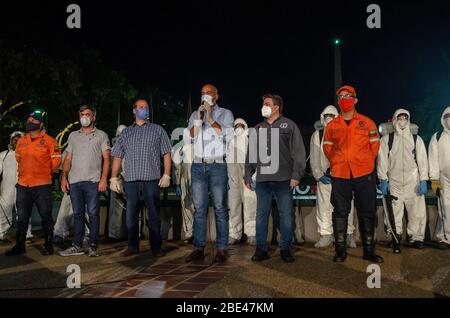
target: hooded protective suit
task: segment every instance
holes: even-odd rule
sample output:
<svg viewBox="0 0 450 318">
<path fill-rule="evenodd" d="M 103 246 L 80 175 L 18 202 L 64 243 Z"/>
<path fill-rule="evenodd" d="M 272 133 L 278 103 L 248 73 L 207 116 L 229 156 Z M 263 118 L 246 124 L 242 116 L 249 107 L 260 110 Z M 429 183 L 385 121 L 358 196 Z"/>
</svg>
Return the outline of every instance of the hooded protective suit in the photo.
<svg viewBox="0 0 450 318">
<path fill-rule="evenodd" d="M 398 109 L 393 115 L 394 136 L 391 150 L 389 152 L 389 135 L 382 136 L 380 150 L 378 155 L 377 168 L 378 178 L 381 180 L 389 180 L 390 194 L 399 198 L 392 201 L 396 230 L 398 235 L 402 234 L 403 226 L 404 207 L 408 214 L 408 221 L 407 232 L 411 242 L 422 242 L 424 239 L 426 223 L 426 208 L 424 195 L 418 195 L 419 182 L 428 180 L 428 162 L 426 150 L 423 140 L 418 136 L 415 147 L 413 135 L 410 130 L 410 113 L 404 109 Z M 400 124 L 397 118 L 399 114 L 407 114 L 408 118 L 407 125 L 402 129 Z M 388 229 L 390 228 L 389 222 L 385 218 L 385 223 Z M 386 204 L 383 199 L 383 204 Z"/>
<path fill-rule="evenodd" d="M 255 237 L 256 233 L 256 193 L 246 188 L 244 181 L 245 167 L 245 161 L 248 143 L 248 124 L 241 118 L 234 120 L 234 126 L 241 123 L 245 128 L 242 130 L 235 129 L 233 138 L 229 141 L 228 148 L 227 162 L 229 183 L 228 199 L 229 211 L 229 238 L 235 240 L 241 240 L 243 231 L 252 241 Z M 242 203 L 244 209 L 242 218 Z"/>
<path fill-rule="evenodd" d="M 183 139 L 172 148 L 172 159 L 174 164 L 175 184 L 181 188 L 181 200 L 184 236 L 186 240 L 193 237 L 193 227 L 194 213 L 195 209 L 193 204 L 191 192 L 191 167 L 193 159 L 193 144 L 184 144 Z"/>
<path fill-rule="evenodd" d="M 18 176 L 18 168 L 17 161 L 15 157 L 15 150 L 12 145 L 13 137 L 25 135 L 21 132 L 17 131 L 11 134 L 8 149 L 0 153 L 0 175 L 2 175 L 2 180 L 0 186 L 0 240 L 3 240 L 5 235 L 11 227 L 12 221 L 12 212 L 15 206 L 16 196 L 16 190 L 15 185 L 17 184 Z M 31 218 L 27 234 L 27 239 L 33 237 L 31 230 Z"/>
<path fill-rule="evenodd" d="M 54 227 L 54 232 L 55 242 L 60 242 L 61 238 L 63 240 L 68 237 L 70 233 L 73 226 L 73 211 L 69 193 L 64 193 L 61 202 L 58 212 L 57 218 Z M 63 151 L 62 158 L 59 170 L 62 170 L 63 165 L 67 152 Z M 88 226 L 85 226 L 85 235 L 87 238 L 89 234 L 89 230 Z M 86 217 L 88 221 L 88 216 L 86 213 Z"/>
<path fill-rule="evenodd" d="M 445 118 L 444 120 L 445 115 L 450 114 L 450 107 L 447 107 L 444 111 L 441 118 L 441 123 L 444 130 L 440 133 L 439 142 L 437 139 L 438 132 L 432 136 L 429 146 L 429 175 L 431 180 L 439 180 L 440 182 L 441 205 L 442 219 L 437 223 L 436 235 L 439 242 L 443 242 L 450 245 L 450 159 L 450 120 L 447 125 Z"/>
<path fill-rule="evenodd" d="M 126 237 L 126 228 L 125 215 L 124 211 L 126 206 L 123 198 L 123 194 L 119 194 L 113 191 L 109 191 L 110 201 L 109 215 L 108 230 L 108 237 L 116 239 L 122 239 Z M 126 127 L 125 125 L 119 125 L 116 130 L 116 134 L 112 141 L 113 148 L 117 139 Z M 123 176 L 125 160 L 122 160 L 121 166 L 121 170 L 120 175 Z"/>
<path fill-rule="evenodd" d="M 320 130 L 316 130 L 311 137 L 310 150 L 310 164 L 312 173 L 317 182 L 316 216 L 318 225 L 318 231 L 320 236 L 329 235 L 333 235 L 332 215 L 333 207 L 330 200 L 331 194 L 331 184 L 325 184 L 318 180 L 323 176 L 326 175 L 330 167 L 330 163 L 324 153 L 323 148 L 323 135 L 321 141 L 320 136 Z M 335 106 L 329 105 L 323 111 L 320 116 L 322 126 L 325 129 L 327 123 L 324 117 L 325 114 L 333 114 L 336 118 L 338 112 Z M 353 223 L 354 217 L 354 210 L 353 205 L 349 215 L 347 231 L 348 234 L 353 234 L 355 227 Z"/>
</svg>

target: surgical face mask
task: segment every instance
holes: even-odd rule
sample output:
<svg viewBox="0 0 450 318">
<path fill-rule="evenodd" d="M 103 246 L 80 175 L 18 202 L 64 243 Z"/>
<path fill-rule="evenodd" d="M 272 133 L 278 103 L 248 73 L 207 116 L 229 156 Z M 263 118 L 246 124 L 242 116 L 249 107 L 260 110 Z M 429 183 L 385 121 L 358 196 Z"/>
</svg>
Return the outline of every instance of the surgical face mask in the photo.
<svg viewBox="0 0 450 318">
<path fill-rule="evenodd" d="M 271 116 L 272 112 L 272 108 L 266 105 L 263 105 L 262 109 L 261 110 L 262 116 L 265 118 L 269 118 Z"/>
<path fill-rule="evenodd" d="M 91 120 L 90 118 L 86 116 L 82 116 L 80 119 L 80 124 L 84 127 L 89 127 L 91 124 Z"/>
<path fill-rule="evenodd" d="M 13 137 L 11 140 L 10 144 L 8 145 L 8 149 L 14 151 L 16 148 L 17 143 L 20 138 L 21 137 Z"/>
<path fill-rule="evenodd" d="M 353 109 L 354 105 L 354 99 L 352 98 L 341 98 L 338 103 L 341 109 L 345 112 L 347 112 Z"/>
<path fill-rule="evenodd" d="M 404 129 L 406 128 L 408 124 L 408 120 L 406 119 L 402 119 L 398 120 L 398 126 L 401 128 L 399 129 Z"/>
<path fill-rule="evenodd" d="M 211 95 L 205 94 L 206 95 L 202 95 L 201 99 L 202 105 L 205 102 L 209 104 L 211 106 L 213 106 L 214 105 L 213 98 Z"/>
<path fill-rule="evenodd" d="M 450 129 L 450 117 L 446 117 L 448 118 L 444 118 L 444 124 L 447 129 Z"/>
<path fill-rule="evenodd" d="M 26 125 L 26 131 L 27 133 L 31 131 L 33 131 L 40 130 L 41 126 L 41 124 L 36 124 L 31 122 L 27 122 Z"/>
<path fill-rule="evenodd" d="M 239 127 L 235 129 L 235 134 L 236 136 L 240 136 L 244 134 L 244 128 L 240 127 Z"/>
<path fill-rule="evenodd" d="M 149 108 L 145 107 L 147 108 L 141 108 L 135 109 L 134 113 L 135 113 L 137 119 L 144 120 L 148 119 L 149 115 Z"/>
<path fill-rule="evenodd" d="M 325 126 L 335 118 L 331 116 L 328 116 L 324 118 L 324 124 Z"/>
</svg>

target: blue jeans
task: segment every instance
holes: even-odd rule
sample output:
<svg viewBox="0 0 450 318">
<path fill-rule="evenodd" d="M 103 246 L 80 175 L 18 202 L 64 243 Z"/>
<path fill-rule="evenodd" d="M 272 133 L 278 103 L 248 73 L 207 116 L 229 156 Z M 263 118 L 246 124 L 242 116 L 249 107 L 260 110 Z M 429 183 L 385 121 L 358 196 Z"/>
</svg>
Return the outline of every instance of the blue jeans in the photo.
<svg viewBox="0 0 450 318">
<path fill-rule="evenodd" d="M 264 251 L 268 251 L 267 237 L 269 217 L 272 205 L 272 197 L 275 196 L 278 210 L 281 236 L 280 245 L 280 250 L 289 250 L 293 239 L 293 204 L 292 191 L 290 187 L 290 180 L 285 181 L 271 182 L 257 182 L 256 187 L 257 202 L 256 221 L 256 234 L 257 246 Z"/>
<path fill-rule="evenodd" d="M 195 208 L 193 229 L 194 231 L 194 239 L 193 243 L 195 249 L 203 250 L 205 246 L 205 242 L 209 199 L 209 192 L 211 193 L 213 206 L 215 211 L 216 231 L 216 247 L 219 249 L 228 249 L 228 238 L 229 226 L 228 221 L 229 217 L 227 204 L 228 192 L 228 176 L 226 163 L 193 163 L 191 169 L 191 190 L 193 203 Z"/>
<path fill-rule="evenodd" d="M 154 180 L 152 181 L 143 181 L 125 182 L 124 187 L 127 202 L 126 207 L 126 221 L 128 236 L 128 247 L 136 252 L 139 248 L 139 221 L 140 199 L 142 195 L 148 214 L 150 247 L 153 252 L 160 250 L 162 242 L 160 231 L 161 224 L 160 219 L 160 190 L 158 186 L 158 180 Z"/>
<path fill-rule="evenodd" d="M 79 182 L 70 184 L 70 195 L 73 212 L 73 244 L 78 247 L 82 247 L 84 235 L 85 235 L 85 212 L 87 207 L 87 211 L 89 219 L 89 245 L 97 247 L 99 238 L 99 201 L 98 182 Z"/>
</svg>

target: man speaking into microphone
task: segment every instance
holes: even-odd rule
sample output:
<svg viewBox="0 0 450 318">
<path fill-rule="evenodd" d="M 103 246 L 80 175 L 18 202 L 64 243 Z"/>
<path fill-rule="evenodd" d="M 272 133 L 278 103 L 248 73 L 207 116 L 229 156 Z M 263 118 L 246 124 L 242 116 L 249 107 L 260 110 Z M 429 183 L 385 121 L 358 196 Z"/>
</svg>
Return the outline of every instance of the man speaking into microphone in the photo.
<svg viewBox="0 0 450 318">
<path fill-rule="evenodd" d="M 194 250 L 185 260 L 189 262 L 204 259 L 204 252 L 206 233 L 209 193 L 211 193 L 215 213 L 216 227 L 216 245 L 217 251 L 215 257 L 215 262 L 223 262 L 227 259 L 228 239 L 228 218 L 227 196 L 228 188 L 228 177 L 226 159 L 226 151 L 228 142 L 233 135 L 233 125 L 234 119 L 231 111 L 216 105 L 219 97 L 217 88 L 210 84 L 206 84 L 201 91 L 201 106 L 191 115 L 185 137 L 185 143 L 193 144 L 194 158 L 191 170 L 191 193 L 195 209 L 193 230 L 194 242 L 193 240 Z"/>
</svg>

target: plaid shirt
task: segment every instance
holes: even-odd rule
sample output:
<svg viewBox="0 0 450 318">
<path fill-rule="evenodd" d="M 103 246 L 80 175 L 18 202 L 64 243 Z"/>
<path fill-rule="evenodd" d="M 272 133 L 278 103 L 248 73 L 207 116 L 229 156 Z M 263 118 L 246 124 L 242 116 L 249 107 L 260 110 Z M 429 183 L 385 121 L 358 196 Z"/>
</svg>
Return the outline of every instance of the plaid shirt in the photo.
<svg viewBox="0 0 450 318">
<path fill-rule="evenodd" d="M 134 124 L 126 128 L 117 139 L 111 154 L 114 157 L 123 158 L 125 162 L 124 167 L 124 178 L 126 182 L 139 181 L 150 181 L 160 179 L 161 175 L 161 157 L 171 152 L 171 145 L 167 134 L 161 126 L 147 122 L 140 126 Z"/>
</svg>

